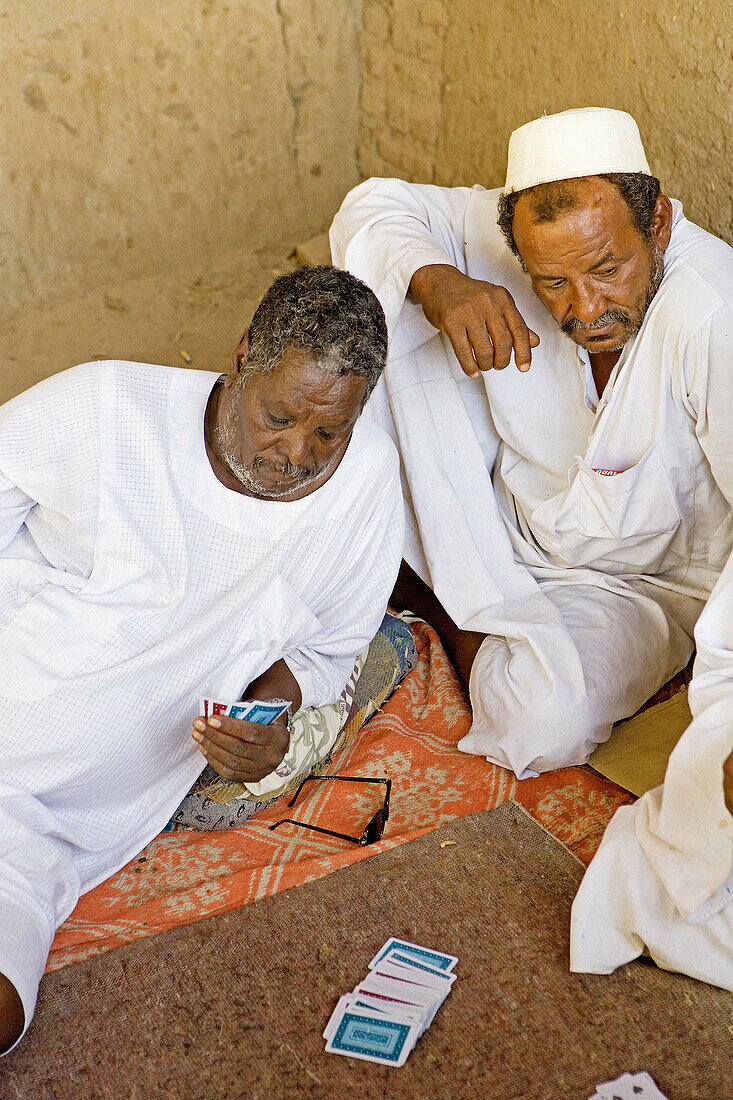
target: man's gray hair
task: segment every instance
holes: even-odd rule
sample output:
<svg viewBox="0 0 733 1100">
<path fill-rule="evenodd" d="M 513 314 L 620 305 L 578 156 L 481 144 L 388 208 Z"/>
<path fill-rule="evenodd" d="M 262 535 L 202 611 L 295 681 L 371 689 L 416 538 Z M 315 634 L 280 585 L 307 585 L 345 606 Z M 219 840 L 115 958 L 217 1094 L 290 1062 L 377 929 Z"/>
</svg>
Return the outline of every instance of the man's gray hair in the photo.
<svg viewBox="0 0 733 1100">
<path fill-rule="evenodd" d="M 250 324 L 248 354 L 239 376 L 239 385 L 254 373 L 270 374 L 289 347 L 304 350 L 312 355 L 320 369 L 337 376 L 350 373 L 365 379 L 367 386 L 365 400 L 373 390 L 385 366 L 387 355 L 387 328 L 383 310 L 374 293 L 360 280 L 345 271 L 326 265 L 302 268 L 278 277 L 268 289 L 257 308 Z"/>
<path fill-rule="evenodd" d="M 500 229 L 511 251 L 522 260 L 513 235 L 513 219 L 519 197 L 524 194 L 529 197 L 536 221 L 552 221 L 576 207 L 577 201 L 572 185 L 576 180 L 560 180 L 519 191 L 502 193 L 499 199 L 497 220 Z M 618 189 L 628 206 L 633 223 L 642 236 L 651 240 L 656 201 L 661 191 L 659 179 L 643 173 L 607 173 L 598 177 L 612 184 Z"/>
</svg>

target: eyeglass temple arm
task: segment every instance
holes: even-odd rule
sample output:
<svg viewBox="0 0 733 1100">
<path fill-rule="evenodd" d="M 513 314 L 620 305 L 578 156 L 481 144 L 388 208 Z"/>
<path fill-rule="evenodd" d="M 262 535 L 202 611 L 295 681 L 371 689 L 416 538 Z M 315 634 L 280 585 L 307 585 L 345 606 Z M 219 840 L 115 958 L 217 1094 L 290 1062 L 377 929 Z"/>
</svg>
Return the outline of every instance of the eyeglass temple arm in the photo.
<svg viewBox="0 0 733 1100">
<path fill-rule="evenodd" d="M 304 785 L 309 781 L 340 781 L 387 784 L 387 790 L 391 790 L 391 780 L 379 777 L 372 778 L 364 777 L 353 777 L 343 776 L 325 775 L 323 776 L 306 776 L 304 780 L 300 783 L 288 805 L 289 808 L 294 805 Z"/>
<path fill-rule="evenodd" d="M 349 841 L 356 844 L 362 844 L 362 840 L 345 834 L 324 828 L 315 826 L 292 819 L 284 819 L 268 826 L 270 832 L 286 822 L 295 825 L 314 831 L 332 836 Z"/>
</svg>

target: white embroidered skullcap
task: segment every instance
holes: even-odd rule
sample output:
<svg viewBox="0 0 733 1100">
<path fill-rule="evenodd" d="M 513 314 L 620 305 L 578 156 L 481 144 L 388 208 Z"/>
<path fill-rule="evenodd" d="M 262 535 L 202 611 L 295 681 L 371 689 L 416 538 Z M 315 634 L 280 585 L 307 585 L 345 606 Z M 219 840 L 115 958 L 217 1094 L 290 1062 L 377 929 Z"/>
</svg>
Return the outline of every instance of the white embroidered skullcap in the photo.
<svg viewBox="0 0 733 1100">
<path fill-rule="evenodd" d="M 635 120 L 626 112 L 606 108 L 589 107 L 541 117 L 523 125 L 512 133 L 509 142 L 505 192 L 519 191 L 542 183 L 604 173 L 640 173 L 651 174 Z"/>
</svg>

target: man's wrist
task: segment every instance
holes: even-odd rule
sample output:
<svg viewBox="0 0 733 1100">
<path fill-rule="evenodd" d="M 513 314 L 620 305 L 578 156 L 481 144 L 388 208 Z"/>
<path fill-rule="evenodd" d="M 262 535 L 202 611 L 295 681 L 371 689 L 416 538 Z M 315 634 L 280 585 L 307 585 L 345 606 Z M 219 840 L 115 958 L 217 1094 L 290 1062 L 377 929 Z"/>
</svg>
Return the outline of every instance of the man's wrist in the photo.
<svg viewBox="0 0 733 1100">
<path fill-rule="evenodd" d="M 440 280 L 455 274 L 460 274 L 457 268 L 450 264 L 427 264 L 417 269 L 411 278 L 408 288 L 408 296 L 415 301 L 422 303 L 423 294 L 429 293 L 436 280 Z"/>
</svg>

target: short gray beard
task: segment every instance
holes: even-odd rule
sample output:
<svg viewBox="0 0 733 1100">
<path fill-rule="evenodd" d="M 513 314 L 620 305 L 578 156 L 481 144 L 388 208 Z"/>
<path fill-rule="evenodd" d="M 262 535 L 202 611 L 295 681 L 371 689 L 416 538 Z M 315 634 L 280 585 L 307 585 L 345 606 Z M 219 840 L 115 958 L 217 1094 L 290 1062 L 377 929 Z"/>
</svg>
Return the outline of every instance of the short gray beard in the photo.
<svg viewBox="0 0 733 1100">
<path fill-rule="evenodd" d="M 577 343 L 576 335 L 580 333 L 591 333 L 612 323 L 618 322 L 626 326 L 626 330 L 618 343 L 614 347 L 605 349 L 603 353 L 610 353 L 622 350 L 626 343 L 638 333 L 651 303 L 659 288 L 664 274 L 664 251 L 654 243 L 652 247 L 653 265 L 644 306 L 639 315 L 635 318 L 624 310 L 609 309 L 593 322 L 585 323 L 573 318 L 560 326 L 562 331 Z"/>
<path fill-rule="evenodd" d="M 222 422 L 216 429 L 216 438 L 221 452 L 231 473 L 242 484 L 254 495 L 262 498 L 276 500 L 300 491 L 321 477 L 323 470 L 300 469 L 288 463 L 283 472 L 292 473 L 299 471 L 300 475 L 283 488 L 275 488 L 263 485 L 256 476 L 255 471 L 257 467 L 256 463 L 250 466 L 244 464 L 236 458 L 234 446 L 234 429 L 235 411 L 231 403 L 222 417 Z"/>
</svg>

